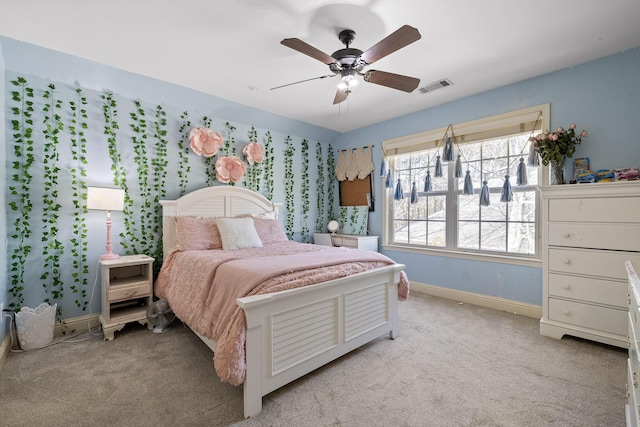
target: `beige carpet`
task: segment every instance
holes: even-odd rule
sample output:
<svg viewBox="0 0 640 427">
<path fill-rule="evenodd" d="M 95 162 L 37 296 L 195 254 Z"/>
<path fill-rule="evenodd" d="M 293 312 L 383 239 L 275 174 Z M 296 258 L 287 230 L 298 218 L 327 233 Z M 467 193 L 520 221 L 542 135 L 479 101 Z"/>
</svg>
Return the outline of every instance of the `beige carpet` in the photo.
<svg viewBox="0 0 640 427">
<path fill-rule="evenodd" d="M 0 376 L 0 426 L 103 426 L 438 426 L 623 426 L 625 421 L 624 413 L 627 355 L 625 350 L 576 339 L 553 340 L 539 335 L 537 320 L 437 298 L 414 295 L 400 305 L 401 327 L 398 339 L 381 338 L 265 397 L 262 412 L 255 418 L 242 420 L 242 390 L 220 382 L 213 371 L 210 350 L 177 321 L 168 333 L 154 334 L 136 324 L 127 326 L 112 342 L 103 342 L 100 336 L 78 343 L 61 343 L 44 349 L 10 354 Z"/>
</svg>

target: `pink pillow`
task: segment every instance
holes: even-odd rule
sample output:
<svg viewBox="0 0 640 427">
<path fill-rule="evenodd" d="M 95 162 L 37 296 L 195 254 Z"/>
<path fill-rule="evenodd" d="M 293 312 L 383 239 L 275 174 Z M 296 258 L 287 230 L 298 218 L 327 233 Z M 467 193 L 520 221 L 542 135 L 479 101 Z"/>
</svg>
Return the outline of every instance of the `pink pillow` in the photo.
<svg viewBox="0 0 640 427">
<path fill-rule="evenodd" d="M 185 216 L 181 217 L 176 217 L 176 248 L 183 251 L 194 250 L 222 249 L 222 242 L 219 230 L 216 224 L 216 218 L 212 217 L 204 217 Z"/>
<path fill-rule="evenodd" d="M 265 245 L 289 241 L 286 235 L 277 219 L 268 219 L 253 217 L 255 228 L 264 246 Z"/>
</svg>

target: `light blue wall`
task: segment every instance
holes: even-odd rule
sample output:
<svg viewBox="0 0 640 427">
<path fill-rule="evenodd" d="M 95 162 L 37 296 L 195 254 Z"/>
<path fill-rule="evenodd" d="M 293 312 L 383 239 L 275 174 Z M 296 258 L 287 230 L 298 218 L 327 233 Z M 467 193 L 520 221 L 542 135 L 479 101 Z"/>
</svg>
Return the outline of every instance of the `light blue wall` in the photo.
<svg viewBox="0 0 640 427">
<path fill-rule="evenodd" d="M 545 103 L 551 103 L 551 129 L 575 122 L 579 129 L 586 129 L 589 133 L 577 150 L 574 157 L 590 157 L 592 170 L 640 166 L 640 138 L 637 127 L 640 116 L 640 47 L 629 51 L 483 93 L 460 100 L 343 134 L 336 144 L 337 148 L 349 148 L 372 143 L 381 148 L 381 141 L 482 118 Z M 423 255 L 387 250 L 386 254 L 398 262 L 405 263 L 410 279 L 422 283 L 509 299 L 538 305 L 542 305 L 542 270 L 537 267 L 521 267 L 507 264 Z M 376 206 L 369 220 L 371 234 L 382 235 L 382 180 L 378 177 L 375 181 Z M 374 162 L 378 170 L 381 160 L 381 149 L 375 149 Z M 573 175 L 573 167 L 569 166 L 567 172 Z"/>
<path fill-rule="evenodd" d="M 7 218 L 5 209 L 0 209 L 0 303 L 7 307 L 7 294 L 8 290 L 7 281 L 7 229 Z M 4 171 L 4 166 L 6 162 L 6 151 L 0 148 L 0 182 L 3 190 L 0 194 L 0 206 L 6 206 L 6 179 Z M 1 147 L 6 147 L 5 116 L 5 109 L 0 107 L 0 135 Z M 0 81 L 5 82 L 5 71 L 2 45 L 0 43 Z M 4 84 L 0 84 L 0 105 L 5 106 L 6 91 Z M 8 322 L 4 322 L 0 328 L 0 342 L 1 344 L 8 330 Z M 4 319 L 4 314 L 0 312 L 0 316 Z"/>
</svg>

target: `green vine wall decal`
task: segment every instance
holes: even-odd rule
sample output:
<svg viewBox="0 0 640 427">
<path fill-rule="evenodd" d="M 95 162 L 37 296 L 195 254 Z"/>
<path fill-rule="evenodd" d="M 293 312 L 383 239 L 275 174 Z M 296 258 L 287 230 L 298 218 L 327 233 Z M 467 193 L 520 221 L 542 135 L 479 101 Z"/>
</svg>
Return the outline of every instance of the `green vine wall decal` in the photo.
<svg viewBox="0 0 640 427">
<path fill-rule="evenodd" d="M 32 207 L 30 188 L 32 179 L 31 168 L 34 162 L 33 119 L 33 90 L 22 76 L 10 83 L 18 89 L 12 92 L 12 100 L 19 105 L 11 108 L 15 118 L 11 120 L 14 141 L 13 146 L 13 154 L 15 159 L 12 163 L 12 179 L 13 185 L 9 185 L 10 198 L 9 207 L 17 215 L 13 224 L 14 232 L 10 236 L 16 243 L 11 256 L 11 280 L 9 291 L 12 297 L 8 307 L 14 310 L 19 310 L 24 303 L 24 277 L 27 258 L 32 249 L 31 245 L 28 243 L 31 236 L 31 228 L 30 224 Z"/>
<path fill-rule="evenodd" d="M 87 188 L 86 181 L 87 173 L 86 140 L 85 131 L 88 127 L 87 122 L 88 117 L 86 109 L 87 101 L 81 88 L 76 88 L 77 101 L 69 101 L 71 122 L 68 126 L 70 136 L 72 159 L 75 163 L 70 169 L 73 207 L 73 237 L 70 238 L 72 259 L 72 283 L 69 288 L 75 296 L 75 305 L 84 311 L 87 309 L 88 303 L 86 288 L 88 282 L 87 278 L 89 273 L 87 261 L 87 233 L 86 216 L 88 212 L 86 205 L 86 196 Z"/>
<path fill-rule="evenodd" d="M 325 185 L 324 167 L 322 146 L 319 141 L 316 144 L 316 160 L 317 170 L 316 187 L 317 191 L 316 196 L 316 204 L 317 208 L 315 228 L 315 232 L 322 232 L 324 229 L 324 224 L 327 223 L 325 216 Z"/>
<path fill-rule="evenodd" d="M 151 206 L 151 194 L 149 182 L 149 157 L 147 151 L 147 128 L 146 113 L 139 100 L 135 100 L 135 111 L 130 113 L 132 135 L 131 139 L 134 151 L 134 164 L 135 162 L 138 181 L 138 201 L 140 205 L 136 208 L 134 198 L 129 195 L 125 195 L 125 208 L 124 215 L 130 217 L 124 232 L 128 237 L 130 242 L 137 243 L 124 247 L 128 254 L 148 254 L 152 238 L 149 227 L 153 216 L 153 210 Z M 138 226 L 134 218 L 138 218 L 139 224 Z M 132 214 L 137 210 L 137 215 Z"/>
<path fill-rule="evenodd" d="M 215 164 L 214 159 L 216 157 L 213 156 L 209 157 L 204 157 L 204 161 L 206 166 L 205 173 L 206 171 L 207 180 L 206 182 L 207 186 L 212 186 L 216 179 Z M 212 124 L 212 119 L 206 116 L 202 117 L 203 127 L 210 129 Z"/>
<path fill-rule="evenodd" d="M 223 148 L 224 152 L 229 156 L 236 156 L 235 138 L 233 135 L 236 129 L 229 121 L 225 122 L 226 134 L 225 142 Z M 236 184 L 231 180 L 228 185 L 234 186 Z"/>
<path fill-rule="evenodd" d="M 244 182 L 244 186 L 249 189 L 256 192 L 260 192 L 261 177 L 263 170 L 263 164 L 255 162 L 252 164 L 254 165 L 248 164 Z M 254 127 L 252 127 L 248 133 L 249 142 L 257 143 L 258 139 L 258 134 Z"/>
<path fill-rule="evenodd" d="M 266 141 L 265 144 L 265 158 L 263 163 L 264 165 L 265 192 L 265 196 L 271 201 L 273 197 L 274 187 L 274 173 L 273 169 L 274 161 L 274 151 L 272 137 L 270 132 L 268 131 L 265 136 Z"/>
<path fill-rule="evenodd" d="M 167 126 L 166 113 L 161 105 L 157 105 L 155 112 L 154 128 L 155 154 L 151 161 L 154 176 L 153 185 L 152 222 L 152 237 L 153 235 L 152 247 L 148 254 L 154 258 L 154 271 L 158 272 L 162 262 L 163 253 L 162 240 L 162 212 L 159 201 L 165 198 L 166 194 L 166 181 L 168 161 L 168 153 Z"/>
<path fill-rule="evenodd" d="M 335 173 L 335 159 L 333 149 L 329 143 L 327 154 L 327 164 L 325 177 L 328 183 L 327 188 L 328 210 L 327 208 L 328 218 L 333 219 L 337 218 L 337 215 L 335 213 L 336 206 L 335 205 L 335 187 L 333 178 Z"/>
<path fill-rule="evenodd" d="M 43 131 L 44 138 L 43 157 L 44 183 L 42 220 L 43 262 L 43 272 L 40 278 L 48 296 L 43 300 L 51 305 L 63 297 L 63 282 L 61 278 L 61 257 L 64 251 L 64 246 L 59 239 L 58 219 L 61 206 L 58 201 L 59 154 L 58 150 L 59 140 L 59 134 L 64 128 L 59 112 L 62 107 L 62 101 L 56 98 L 55 85 L 49 84 L 49 90 L 44 90 L 43 97 L 45 101 L 42 109 L 45 127 Z"/>
<path fill-rule="evenodd" d="M 190 120 L 188 118 L 188 112 L 184 111 L 179 118 L 182 120 L 179 130 L 181 138 L 178 143 L 179 148 L 178 153 L 179 158 L 178 163 L 178 170 L 177 170 L 179 185 L 179 195 L 181 196 L 185 194 L 187 189 L 189 172 L 191 171 L 191 167 L 189 164 L 189 143 L 188 143 L 191 124 Z"/>
<path fill-rule="evenodd" d="M 307 139 L 303 139 L 301 146 L 302 162 L 302 174 L 301 191 L 302 205 L 301 210 L 302 216 L 301 221 L 302 228 L 301 232 L 302 242 L 309 242 L 309 238 L 310 234 L 308 222 L 310 206 L 310 197 L 309 192 L 310 188 L 309 175 L 309 142 Z"/>
<path fill-rule="evenodd" d="M 291 137 L 287 136 L 285 140 L 284 160 L 285 166 L 284 182 L 287 214 L 286 223 L 286 233 L 289 240 L 293 240 L 294 230 L 295 208 L 294 178 L 293 167 L 293 157 L 295 153 L 295 148 L 293 145 Z"/>
<path fill-rule="evenodd" d="M 134 213 L 132 208 L 134 200 L 130 197 L 127 182 L 126 170 L 122 161 L 122 157 L 118 150 L 117 143 L 117 131 L 119 127 L 117 120 L 117 104 L 111 92 L 107 92 L 100 96 L 103 100 L 104 134 L 107 135 L 109 156 L 112 163 L 111 169 L 113 173 L 113 181 L 116 187 L 124 190 L 125 194 L 124 198 L 123 221 L 125 230 L 135 230 L 135 224 L 132 219 Z M 120 233 L 122 247 L 129 253 L 134 244 L 138 240 L 136 236 L 128 233 Z M 128 241 L 124 240 L 127 238 L 131 239 Z"/>
</svg>

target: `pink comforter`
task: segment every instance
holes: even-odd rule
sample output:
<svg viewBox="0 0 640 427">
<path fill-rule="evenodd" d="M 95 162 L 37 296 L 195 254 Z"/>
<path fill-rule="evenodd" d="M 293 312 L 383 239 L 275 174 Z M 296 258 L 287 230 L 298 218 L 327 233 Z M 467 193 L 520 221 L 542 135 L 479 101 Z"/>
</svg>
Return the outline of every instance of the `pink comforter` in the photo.
<svg viewBox="0 0 640 427">
<path fill-rule="evenodd" d="M 246 328 L 244 313 L 235 303 L 236 299 L 244 296 L 275 292 L 343 277 L 374 268 L 395 263 L 380 253 L 287 242 L 262 247 L 232 251 L 211 250 L 203 251 L 171 252 L 165 261 L 155 285 L 156 296 L 168 300 L 176 315 L 189 326 L 201 334 L 215 340 L 214 365 L 217 373 L 223 381 L 238 385 L 243 382 L 246 370 L 244 348 Z M 408 294 L 408 281 L 402 271 L 399 287 L 399 299 L 405 299 Z"/>
</svg>

